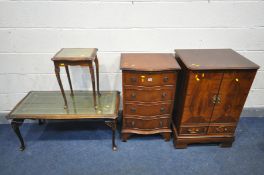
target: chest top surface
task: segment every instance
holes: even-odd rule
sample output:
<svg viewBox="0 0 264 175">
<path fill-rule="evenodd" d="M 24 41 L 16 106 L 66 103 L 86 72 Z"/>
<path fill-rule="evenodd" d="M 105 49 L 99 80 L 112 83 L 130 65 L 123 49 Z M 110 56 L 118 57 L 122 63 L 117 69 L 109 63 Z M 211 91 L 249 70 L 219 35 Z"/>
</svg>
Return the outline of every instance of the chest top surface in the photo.
<svg viewBox="0 0 264 175">
<path fill-rule="evenodd" d="M 176 54 L 188 69 L 193 70 L 211 70 L 230 69 L 257 69 L 260 67 L 259 66 L 231 49 L 177 49 L 175 50 Z"/>
<path fill-rule="evenodd" d="M 164 53 L 124 53 L 122 54 L 121 55 L 120 68 L 123 70 L 127 70 L 146 71 L 156 71 L 173 70 L 177 70 L 181 69 L 179 65 L 172 54 Z"/>
<path fill-rule="evenodd" d="M 93 60 L 95 58 L 97 51 L 97 49 L 95 48 L 63 48 L 51 59 L 54 61 L 78 61 Z"/>
</svg>

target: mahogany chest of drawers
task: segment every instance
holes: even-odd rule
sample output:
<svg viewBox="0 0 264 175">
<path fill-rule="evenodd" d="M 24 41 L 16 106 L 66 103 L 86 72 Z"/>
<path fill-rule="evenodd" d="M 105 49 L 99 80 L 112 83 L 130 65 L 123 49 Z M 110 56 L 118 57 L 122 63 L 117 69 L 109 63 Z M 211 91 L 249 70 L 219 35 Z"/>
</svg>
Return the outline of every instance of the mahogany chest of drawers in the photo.
<svg viewBox="0 0 264 175">
<path fill-rule="evenodd" d="M 234 140 L 234 133 L 242 110 L 257 70 L 259 66 L 248 60 L 231 49 L 204 49 L 190 50 L 176 50 L 176 58 L 181 66 L 182 70 L 179 77 L 178 96 L 176 100 L 173 117 L 174 144 L 175 148 L 186 148 L 188 144 L 193 143 L 218 142 L 223 147 L 231 147 Z"/>
<path fill-rule="evenodd" d="M 166 141 L 170 140 L 171 128 L 171 117 L 173 109 L 175 92 L 178 73 L 180 67 L 172 54 L 150 53 L 146 54 L 140 53 L 125 53 L 121 55 L 121 60 L 120 67 L 122 70 L 123 102 L 122 136 L 122 140 L 126 141 L 131 134 L 154 134 L 161 133 Z"/>
</svg>

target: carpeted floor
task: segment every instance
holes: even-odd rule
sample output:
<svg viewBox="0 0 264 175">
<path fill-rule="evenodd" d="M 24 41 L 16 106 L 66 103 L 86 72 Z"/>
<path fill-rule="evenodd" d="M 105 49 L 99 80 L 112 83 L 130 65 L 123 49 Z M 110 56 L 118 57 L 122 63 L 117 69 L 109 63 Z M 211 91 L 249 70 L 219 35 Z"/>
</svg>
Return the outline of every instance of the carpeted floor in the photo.
<svg viewBox="0 0 264 175">
<path fill-rule="evenodd" d="M 217 174 L 224 175 L 228 174 L 233 175 L 239 174 L 258 175 L 264 174 L 264 118 L 242 118 L 236 131 L 236 140 L 231 148 L 221 148 L 215 144 L 206 144 L 192 145 L 185 149 L 174 149 L 172 141 L 165 143 L 160 135 L 146 136 L 135 136 L 126 142 L 121 142 L 119 138 L 119 131 L 116 139 L 118 148 L 118 152 L 113 152 L 111 148 L 111 130 L 102 123 L 94 122 L 70 122 L 50 123 L 40 126 L 36 123 L 31 123 L 25 124 L 21 127 L 21 131 L 26 143 L 26 149 L 23 153 L 18 150 L 19 143 L 17 138 L 9 125 L 0 124 L 0 174 L 7 175 L 56 175 L 102 174 L 125 175 L 131 174 L 136 175 L 158 175 L 169 174 L 178 175 L 182 174 L 211 175 Z"/>
</svg>

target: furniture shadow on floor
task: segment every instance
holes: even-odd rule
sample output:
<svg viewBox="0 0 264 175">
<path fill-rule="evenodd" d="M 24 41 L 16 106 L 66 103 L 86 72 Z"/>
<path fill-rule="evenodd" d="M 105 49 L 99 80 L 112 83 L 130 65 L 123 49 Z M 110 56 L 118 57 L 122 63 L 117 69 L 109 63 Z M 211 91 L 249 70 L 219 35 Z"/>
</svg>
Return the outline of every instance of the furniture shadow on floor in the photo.
<svg viewBox="0 0 264 175">
<path fill-rule="evenodd" d="M 28 129 L 25 134 L 22 129 L 22 134 L 24 134 L 26 140 L 30 141 L 35 140 L 35 141 L 40 140 L 103 140 L 107 139 L 111 140 L 112 136 L 112 134 L 111 129 L 107 126 L 105 125 L 104 121 L 55 121 L 57 122 L 51 121 L 53 122 L 48 122 L 44 124 L 37 127 L 31 124 L 29 124 Z"/>
</svg>

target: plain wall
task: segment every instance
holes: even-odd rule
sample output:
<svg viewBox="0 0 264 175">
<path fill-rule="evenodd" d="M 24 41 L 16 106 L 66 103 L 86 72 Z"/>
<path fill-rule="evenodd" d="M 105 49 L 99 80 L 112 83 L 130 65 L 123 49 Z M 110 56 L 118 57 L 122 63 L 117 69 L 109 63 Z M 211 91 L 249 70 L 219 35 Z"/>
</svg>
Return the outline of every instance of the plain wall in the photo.
<svg viewBox="0 0 264 175">
<path fill-rule="evenodd" d="M 42 1 L 27 0 L 17 1 L 0 1 L 0 113 L 9 112 L 20 99 L 32 90 L 60 90 L 54 72 L 53 62 L 49 59 L 61 48 L 68 47 L 95 47 L 99 49 L 100 83 L 102 90 L 121 90 L 121 73 L 119 69 L 120 53 L 125 52 L 166 52 L 173 53 L 174 49 L 191 48 L 231 48 L 235 50 L 261 66 L 249 94 L 245 107 L 264 107 L 264 74 L 263 70 L 264 60 L 264 1 L 206 0 L 168 0 L 162 1 L 152 0 L 136 1 L 126 0 L 116 0 L 78 1 L 73 0 L 63 1 L 56 0 Z M 73 89 L 91 89 L 91 82 L 88 68 L 71 67 Z M 69 89 L 64 70 L 62 70 L 62 78 L 65 89 Z"/>
</svg>

